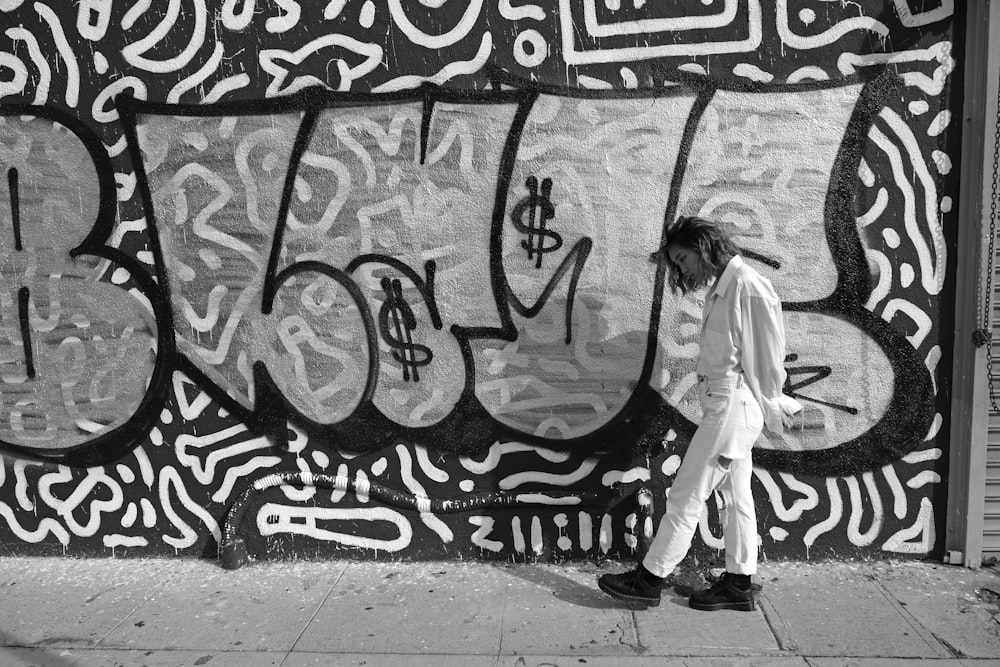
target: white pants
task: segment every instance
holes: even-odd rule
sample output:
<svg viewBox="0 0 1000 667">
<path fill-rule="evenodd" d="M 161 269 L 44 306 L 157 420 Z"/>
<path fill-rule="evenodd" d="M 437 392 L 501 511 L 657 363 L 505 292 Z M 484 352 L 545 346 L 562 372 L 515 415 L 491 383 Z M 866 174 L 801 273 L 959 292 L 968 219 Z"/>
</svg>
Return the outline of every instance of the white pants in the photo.
<svg viewBox="0 0 1000 667">
<path fill-rule="evenodd" d="M 667 577 L 686 555 L 708 498 L 716 490 L 720 491 L 724 504 L 722 512 L 726 568 L 729 573 L 751 575 L 756 573 L 758 546 L 756 516 L 751 487 L 752 464 L 751 451 L 763 428 L 763 413 L 742 377 L 730 380 L 699 379 L 699 396 L 703 411 L 703 418 L 692 439 L 689 447 L 668 494 L 665 512 L 642 566 L 659 577 Z M 720 455 L 729 459 L 725 465 L 719 461 Z"/>
</svg>

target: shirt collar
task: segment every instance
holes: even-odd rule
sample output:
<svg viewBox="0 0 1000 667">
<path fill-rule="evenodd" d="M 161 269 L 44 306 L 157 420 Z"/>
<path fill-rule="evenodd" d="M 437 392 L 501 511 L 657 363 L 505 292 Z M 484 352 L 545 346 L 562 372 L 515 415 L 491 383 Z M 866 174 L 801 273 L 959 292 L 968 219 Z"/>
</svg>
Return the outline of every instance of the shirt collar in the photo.
<svg viewBox="0 0 1000 667">
<path fill-rule="evenodd" d="M 741 255 L 734 255 L 729 261 L 721 276 L 719 277 L 714 286 L 713 295 L 723 296 L 731 285 L 737 273 L 744 263 Z"/>
</svg>

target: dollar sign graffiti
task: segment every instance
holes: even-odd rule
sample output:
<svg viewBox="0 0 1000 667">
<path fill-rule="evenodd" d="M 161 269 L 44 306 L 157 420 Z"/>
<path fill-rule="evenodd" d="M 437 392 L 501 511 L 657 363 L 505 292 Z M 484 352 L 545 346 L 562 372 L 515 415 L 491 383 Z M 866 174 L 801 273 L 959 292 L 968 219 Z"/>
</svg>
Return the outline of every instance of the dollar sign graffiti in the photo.
<svg viewBox="0 0 1000 667">
<path fill-rule="evenodd" d="M 394 348 L 391 354 L 402 366 L 403 380 L 409 382 L 412 373 L 413 382 L 419 382 L 418 367 L 427 365 L 433 360 L 433 353 L 428 347 L 413 342 L 411 333 L 416 327 L 416 317 L 403 295 L 400 280 L 382 277 L 381 286 L 387 296 L 379 312 L 379 327 L 384 340 Z"/>
<path fill-rule="evenodd" d="M 555 216 L 555 208 L 550 199 L 552 180 L 548 178 L 543 179 L 540 194 L 538 188 L 538 182 L 536 176 L 529 176 L 525 183 L 529 194 L 516 203 L 511 213 L 511 220 L 519 231 L 528 235 L 526 240 L 521 240 L 521 247 L 525 249 L 529 260 L 536 258 L 536 268 L 540 268 L 544 254 L 555 251 L 562 246 L 563 240 L 559 234 L 546 228 L 546 222 Z M 550 245 L 546 245 L 546 238 L 554 239 Z M 527 210 L 527 224 L 522 220 Z"/>
</svg>

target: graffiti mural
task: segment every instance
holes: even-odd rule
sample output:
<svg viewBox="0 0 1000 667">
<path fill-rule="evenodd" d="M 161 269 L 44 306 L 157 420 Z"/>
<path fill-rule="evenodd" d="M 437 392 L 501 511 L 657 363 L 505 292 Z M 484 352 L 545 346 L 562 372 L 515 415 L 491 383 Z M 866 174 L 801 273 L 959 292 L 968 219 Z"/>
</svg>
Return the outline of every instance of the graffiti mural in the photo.
<svg viewBox="0 0 1000 667">
<path fill-rule="evenodd" d="M 644 547 L 700 415 L 694 391 L 702 295 L 673 296 L 655 258 L 666 222 L 684 214 L 719 218 L 782 298 L 788 335 L 786 391 L 806 405 L 794 430 L 757 443 L 755 481 L 763 552 L 776 558 L 934 553 L 944 496 L 957 175 L 962 12 L 945 1 L 930 9 L 904 0 L 659 3 L 569 0 L 547 3 L 300 2 L 285 0 L 48 3 L 0 2 L 0 231 L 0 538 L 9 552 L 219 555 L 231 567 L 251 557 L 533 558 L 628 557 Z M 718 500 L 711 500 L 698 531 L 702 553 L 721 548 Z"/>
</svg>

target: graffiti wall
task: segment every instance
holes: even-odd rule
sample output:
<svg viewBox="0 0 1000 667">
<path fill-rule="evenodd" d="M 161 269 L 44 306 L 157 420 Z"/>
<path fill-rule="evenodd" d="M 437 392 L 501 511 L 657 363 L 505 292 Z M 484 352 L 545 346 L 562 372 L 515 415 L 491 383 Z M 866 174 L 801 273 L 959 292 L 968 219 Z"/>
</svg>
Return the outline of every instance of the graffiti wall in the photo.
<svg viewBox="0 0 1000 667">
<path fill-rule="evenodd" d="M 642 0 L 333 0 L 321 3 L 292 0 L 0 0 L 0 543 L 7 554 L 210 555 L 235 548 L 242 557 L 473 558 L 534 559 L 632 556 L 649 538 L 700 414 L 694 391 L 702 294 L 680 298 L 666 287 L 665 266 L 652 259 L 667 220 L 696 214 L 724 221 L 750 263 L 771 279 L 783 302 L 788 341 L 786 391 L 806 405 L 794 430 L 760 439 L 754 454 L 761 548 L 771 559 L 936 553 L 944 515 L 961 108 L 963 11 L 948 0 L 646 2 Z M 711 499 L 701 522 L 696 549 L 720 550 L 720 499 Z"/>
</svg>

